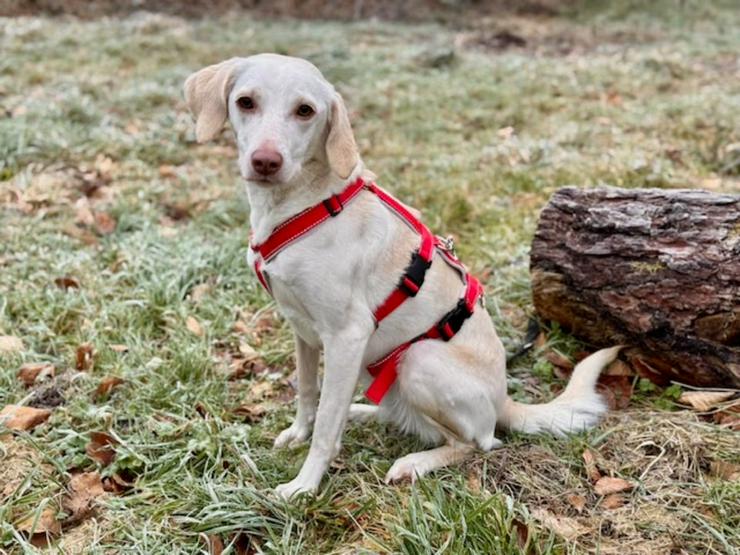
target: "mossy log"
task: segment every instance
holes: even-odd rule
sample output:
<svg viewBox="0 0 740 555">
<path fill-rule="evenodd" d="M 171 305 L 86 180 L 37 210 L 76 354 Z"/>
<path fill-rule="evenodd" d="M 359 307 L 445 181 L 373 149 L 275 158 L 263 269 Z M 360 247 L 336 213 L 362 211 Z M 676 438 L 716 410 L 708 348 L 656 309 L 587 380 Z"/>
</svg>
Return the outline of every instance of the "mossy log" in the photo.
<svg viewBox="0 0 740 555">
<path fill-rule="evenodd" d="M 630 362 L 639 373 L 659 383 L 674 381 L 699 386 L 740 387 L 740 196 L 695 190 L 628 189 L 610 188 L 587 189 L 564 188 L 556 192 L 541 213 L 531 252 L 531 270 L 534 307 L 543 319 L 558 322 L 576 336 L 598 346 L 623 344 L 631 346 L 625 352 Z"/>
</svg>

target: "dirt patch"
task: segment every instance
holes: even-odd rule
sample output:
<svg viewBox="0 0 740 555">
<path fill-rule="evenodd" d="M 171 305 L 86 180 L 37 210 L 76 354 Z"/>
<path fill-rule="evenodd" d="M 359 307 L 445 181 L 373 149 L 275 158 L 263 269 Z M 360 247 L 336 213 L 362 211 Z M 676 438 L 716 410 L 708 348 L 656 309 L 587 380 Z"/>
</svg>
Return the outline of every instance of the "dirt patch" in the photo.
<svg viewBox="0 0 740 555">
<path fill-rule="evenodd" d="M 486 484 L 491 490 L 503 490 L 529 507 L 533 514 L 542 524 L 588 551 L 596 549 L 605 554 L 615 553 L 653 554 L 684 550 L 688 552 L 706 551 L 708 537 L 694 535 L 698 519 L 720 527 L 707 493 L 713 480 L 710 469 L 713 460 L 720 457 L 740 458 L 740 446 L 734 433 L 703 422 L 691 413 L 641 413 L 621 413 L 609 418 L 604 425 L 606 441 L 591 450 L 598 468 L 604 476 L 624 477 L 636 486 L 633 490 L 610 496 L 597 495 L 580 455 L 536 445 L 505 448 L 496 452 L 496 472 L 487 477 Z M 722 551 L 721 544 L 714 544 L 714 549 Z M 472 472 L 481 468 L 475 465 Z"/>
</svg>

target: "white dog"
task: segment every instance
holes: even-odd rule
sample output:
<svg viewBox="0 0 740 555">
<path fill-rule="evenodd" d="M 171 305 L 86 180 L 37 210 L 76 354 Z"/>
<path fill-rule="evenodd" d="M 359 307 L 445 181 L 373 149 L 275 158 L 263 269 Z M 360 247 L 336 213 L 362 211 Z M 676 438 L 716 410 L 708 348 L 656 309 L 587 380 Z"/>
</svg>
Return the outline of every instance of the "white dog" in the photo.
<svg viewBox="0 0 740 555">
<path fill-rule="evenodd" d="M 479 306 L 475 280 L 461 272 L 447 248 L 437 241 L 430 257 L 431 264 L 413 289 L 400 294 L 399 279 L 410 266 L 410 255 L 420 248 L 420 228 L 412 226 L 415 213 L 375 188 L 359 156 L 343 100 L 315 66 L 302 59 L 263 53 L 247 58 L 234 58 L 205 68 L 190 76 L 185 84 L 185 99 L 195 118 L 198 142 L 212 140 L 229 119 L 237 138 L 240 172 L 245 180 L 251 209 L 252 245 L 250 260 L 295 332 L 298 381 L 297 415 L 293 424 L 278 435 L 275 447 L 294 446 L 312 437 L 309 453 L 297 477 L 275 490 L 286 499 L 300 492 L 315 492 L 327 468 L 340 449 L 342 434 L 348 419 L 365 420 L 376 417 L 395 423 L 402 431 L 414 433 L 438 447 L 399 458 L 386 474 L 386 482 L 416 478 L 434 469 L 462 460 L 476 448 L 487 451 L 501 444 L 494 436 L 496 425 L 524 432 L 545 431 L 560 435 L 592 426 L 606 409 L 594 386 L 601 369 L 615 358 L 619 347 L 601 350 L 580 363 L 563 394 L 544 405 L 523 405 L 506 396 L 505 353 L 488 314 Z M 360 378 L 369 380 L 368 365 L 429 330 L 439 335 L 406 345 L 380 389 L 381 405 L 350 404 Z M 293 226 L 309 212 L 323 219 L 303 224 L 287 246 L 278 246 L 279 256 L 260 248 Z M 456 332 L 447 336 L 438 324 L 452 309 L 462 305 L 465 294 L 470 293 L 466 308 L 458 309 Z M 377 309 L 395 295 L 402 302 L 381 321 Z M 319 354 L 323 349 L 326 362 L 321 388 L 318 373 Z M 346 193 L 355 184 L 351 199 L 331 196 Z"/>
</svg>

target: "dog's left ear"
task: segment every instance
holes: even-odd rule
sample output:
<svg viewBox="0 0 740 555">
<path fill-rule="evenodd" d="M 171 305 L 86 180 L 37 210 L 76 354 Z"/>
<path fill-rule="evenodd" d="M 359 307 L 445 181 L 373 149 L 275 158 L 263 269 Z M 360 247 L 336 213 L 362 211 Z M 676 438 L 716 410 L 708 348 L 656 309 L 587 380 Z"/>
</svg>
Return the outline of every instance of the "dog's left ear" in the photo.
<svg viewBox="0 0 740 555">
<path fill-rule="evenodd" d="M 329 124 L 329 131 L 326 142 L 326 152 L 330 168 L 343 179 L 348 178 L 359 161 L 359 155 L 346 108 L 342 96 L 336 93 L 332 106 Z"/>
<path fill-rule="evenodd" d="M 184 94 L 187 105 L 196 120 L 196 138 L 199 143 L 206 142 L 216 137 L 223 127 L 228 117 L 228 97 L 234 82 L 235 68 L 243 58 L 232 58 L 220 63 L 208 66 L 189 76 L 184 85 Z"/>
</svg>

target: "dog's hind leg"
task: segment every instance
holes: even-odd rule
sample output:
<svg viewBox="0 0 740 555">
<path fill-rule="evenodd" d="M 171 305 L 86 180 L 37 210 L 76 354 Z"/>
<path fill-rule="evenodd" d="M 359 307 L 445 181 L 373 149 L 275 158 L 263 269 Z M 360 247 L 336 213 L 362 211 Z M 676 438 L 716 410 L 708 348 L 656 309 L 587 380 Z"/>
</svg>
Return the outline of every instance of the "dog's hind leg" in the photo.
<svg viewBox="0 0 740 555">
<path fill-rule="evenodd" d="M 447 444 L 427 451 L 412 453 L 396 460 L 387 473 L 384 480 L 386 484 L 407 480 L 413 481 L 436 469 L 461 462 L 474 450 L 474 446 L 453 440 L 449 440 Z"/>
</svg>

